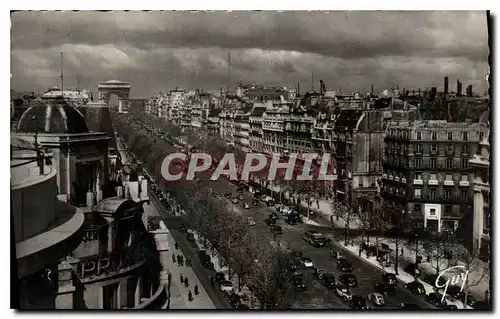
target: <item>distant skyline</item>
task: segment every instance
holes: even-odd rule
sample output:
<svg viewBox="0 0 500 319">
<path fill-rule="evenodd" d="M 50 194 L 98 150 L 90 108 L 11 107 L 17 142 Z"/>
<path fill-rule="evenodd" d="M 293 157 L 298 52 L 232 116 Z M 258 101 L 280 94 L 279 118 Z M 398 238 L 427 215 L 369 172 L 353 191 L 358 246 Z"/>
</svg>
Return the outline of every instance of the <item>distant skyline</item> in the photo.
<svg viewBox="0 0 500 319">
<path fill-rule="evenodd" d="M 433 86 L 443 89 L 443 77 L 450 76 L 450 91 L 455 91 L 457 77 L 463 84 L 463 92 L 469 83 L 473 85 L 475 93 L 482 94 L 488 87 L 488 39 L 486 15 L 485 11 L 357 12 L 353 11 L 307 12 L 238 11 L 228 12 L 16 12 L 11 14 L 12 26 L 11 65 L 12 89 L 19 91 L 43 91 L 60 83 L 60 52 L 64 53 L 65 87 L 77 87 L 77 74 L 80 74 L 80 87 L 96 92 L 97 82 L 113 79 L 132 82 L 131 94 L 133 98 L 147 97 L 157 92 L 182 87 L 188 89 L 202 88 L 206 91 L 228 86 L 228 52 L 231 52 L 231 87 L 240 82 L 294 87 L 299 81 L 302 91 L 311 89 L 311 74 L 314 73 L 317 90 L 319 78 L 325 80 L 326 89 L 347 91 L 369 91 L 372 83 L 377 91 L 399 85 L 400 89 L 423 89 Z"/>
</svg>

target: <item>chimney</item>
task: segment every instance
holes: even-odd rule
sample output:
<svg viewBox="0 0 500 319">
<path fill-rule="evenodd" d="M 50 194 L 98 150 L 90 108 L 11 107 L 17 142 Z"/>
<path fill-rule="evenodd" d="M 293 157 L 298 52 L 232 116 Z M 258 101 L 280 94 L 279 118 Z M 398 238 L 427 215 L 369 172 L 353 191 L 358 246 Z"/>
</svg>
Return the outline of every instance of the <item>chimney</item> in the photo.
<svg viewBox="0 0 500 319">
<path fill-rule="evenodd" d="M 462 84 L 459 80 L 458 78 L 457 81 L 457 90 L 456 94 L 457 96 L 461 96 L 462 94 Z"/>
<path fill-rule="evenodd" d="M 432 87 L 431 90 L 431 99 L 434 99 L 436 97 L 437 93 L 437 89 L 436 87 Z"/>
<path fill-rule="evenodd" d="M 446 96 L 449 92 L 449 77 L 445 77 L 444 80 L 444 93 Z"/>
</svg>

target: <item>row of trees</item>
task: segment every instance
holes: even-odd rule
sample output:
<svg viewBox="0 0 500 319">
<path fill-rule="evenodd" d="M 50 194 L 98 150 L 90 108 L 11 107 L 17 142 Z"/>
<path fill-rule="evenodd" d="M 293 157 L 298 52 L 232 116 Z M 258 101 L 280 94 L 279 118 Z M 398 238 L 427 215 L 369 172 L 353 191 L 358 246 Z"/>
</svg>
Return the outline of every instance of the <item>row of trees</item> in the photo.
<svg viewBox="0 0 500 319">
<path fill-rule="evenodd" d="M 173 185 L 163 182 L 163 188 L 186 212 L 186 219 L 190 228 L 196 230 L 220 255 L 229 266 L 230 272 L 235 272 L 238 277 L 239 285 L 246 284 L 258 299 L 262 307 L 268 307 L 285 309 L 290 307 L 292 299 L 292 291 L 288 277 L 287 267 L 291 256 L 285 252 L 276 251 L 269 240 L 252 232 L 246 221 L 232 211 L 231 207 L 222 199 L 218 199 L 209 194 L 206 186 L 201 182 L 193 182 Z M 157 180 L 161 181 L 159 166 L 167 153 L 175 151 L 172 145 L 150 135 L 149 128 L 145 128 L 142 122 L 129 115 L 118 115 L 114 120 L 115 127 L 136 155 L 142 160 L 149 171 L 156 172 Z M 201 147 L 196 140 L 192 140 L 193 145 Z M 156 127 L 162 129 L 165 127 Z"/>
</svg>

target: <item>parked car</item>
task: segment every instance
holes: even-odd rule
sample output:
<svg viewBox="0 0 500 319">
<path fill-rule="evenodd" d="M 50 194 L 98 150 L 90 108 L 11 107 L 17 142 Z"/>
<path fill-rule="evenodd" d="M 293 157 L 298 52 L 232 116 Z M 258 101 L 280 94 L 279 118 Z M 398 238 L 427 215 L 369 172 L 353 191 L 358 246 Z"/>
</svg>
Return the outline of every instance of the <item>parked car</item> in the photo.
<svg viewBox="0 0 500 319">
<path fill-rule="evenodd" d="M 363 296 L 359 295 L 353 295 L 351 301 L 350 305 L 352 309 L 361 310 L 365 310 L 369 309 L 366 300 Z"/>
<path fill-rule="evenodd" d="M 321 269 L 314 267 L 313 271 L 313 275 L 316 279 L 321 280 L 325 272 L 324 273 L 324 269 Z"/>
<path fill-rule="evenodd" d="M 378 293 L 379 292 L 376 292 L 368 294 L 367 299 L 372 302 L 376 305 L 378 306 L 382 306 L 385 305 L 385 300 L 382 294 Z"/>
<path fill-rule="evenodd" d="M 345 259 L 339 259 L 337 262 L 337 267 L 340 271 L 347 272 L 352 272 L 352 264 Z"/>
<path fill-rule="evenodd" d="M 246 203 L 245 202 L 243 206 L 245 210 L 246 209 L 249 209 L 250 207 L 250 205 Z"/>
<path fill-rule="evenodd" d="M 390 285 L 397 285 L 397 278 L 395 274 L 393 273 L 386 273 L 382 274 L 382 281 Z"/>
<path fill-rule="evenodd" d="M 196 241 L 193 233 L 187 233 L 186 236 L 187 241 L 192 242 L 190 243 L 195 243 Z"/>
<path fill-rule="evenodd" d="M 341 298 L 346 301 L 348 300 L 352 300 L 352 295 L 348 287 L 342 284 L 338 284 L 336 287 L 336 294 Z"/>
<path fill-rule="evenodd" d="M 326 273 L 321 276 L 321 281 L 324 286 L 329 289 L 335 288 L 336 286 L 335 278 L 333 274 L 329 273 Z"/>
<path fill-rule="evenodd" d="M 254 218 L 248 217 L 247 220 L 249 225 L 252 226 L 256 225 L 256 222 L 252 219 Z"/>
<path fill-rule="evenodd" d="M 241 194 L 240 193 L 237 197 L 238 200 L 243 200 L 244 198 L 245 197 Z"/>
<path fill-rule="evenodd" d="M 356 276 L 352 274 L 342 274 L 338 277 L 338 281 L 339 281 L 345 284 L 346 286 L 351 287 L 357 287 L 358 285 Z"/>
<path fill-rule="evenodd" d="M 315 232 L 310 231 L 306 231 L 302 236 L 303 240 L 304 240 L 311 245 L 318 248 L 320 247 L 324 247 L 327 241 L 323 234 Z"/>
<path fill-rule="evenodd" d="M 226 280 L 224 273 L 220 272 L 217 272 L 215 276 L 215 282 L 220 284 L 221 283 Z"/>
<path fill-rule="evenodd" d="M 230 192 L 226 192 L 225 194 L 224 192 L 224 196 L 227 198 L 231 198 L 232 197 L 232 193 Z"/>
<path fill-rule="evenodd" d="M 417 310 L 422 309 L 419 305 L 412 303 L 406 303 L 404 302 L 400 304 L 400 308 L 402 309 L 413 310 Z"/>
<path fill-rule="evenodd" d="M 268 218 L 270 219 L 274 219 L 275 221 L 279 219 L 279 215 L 275 212 L 270 212 Z"/>
<path fill-rule="evenodd" d="M 409 290 L 415 295 L 425 295 L 425 289 L 422 283 L 421 283 L 417 281 L 415 281 L 405 284 L 405 288 Z"/>
<path fill-rule="evenodd" d="M 392 285 L 391 285 L 381 282 L 374 284 L 374 288 L 375 292 L 382 294 L 386 295 L 385 294 L 394 296 L 395 294 L 395 287 Z"/>
<path fill-rule="evenodd" d="M 187 233 L 188 229 L 186 225 L 182 223 L 179 226 L 179 232 L 183 233 Z"/>
<path fill-rule="evenodd" d="M 447 310 L 458 310 L 458 307 L 456 305 L 452 304 L 448 304 L 444 306 L 440 309 Z"/>
<path fill-rule="evenodd" d="M 226 294 L 232 293 L 234 292 L 234 288 L 232 282 L 225 280 L 220 283 L 220 288 L 223 293 L 228 293 Z"/>
<path fill-rule="evenodd" d="M 306 257 L 302 257 L 300 261 L 302 265 L 306 268 L 312 268 L 314 266 L 312 260 L 310 258 Z"/>
<path fill-rule="evenodd" d="M 256 207 L 260 206 L 260 202 L 258 200 L 254 199 L 253 201 L 252 199 L 252 205 Z"/>
<path fill-rule="evenodd" d="M 239 199 L 235 197 L 236 198 L 232 198 L 232 200 L 231 200 L 233 204 L 238 204 L 239 203 Z"/>
<path fill-rule="evenodd" d="M 431 293 L 425 297 L 425 300 L 435 306 L 439 308 L 442 308 L 447 305 L 446 301 L 443 299 L 443 295 L 438 293 Z"/>
</svg>

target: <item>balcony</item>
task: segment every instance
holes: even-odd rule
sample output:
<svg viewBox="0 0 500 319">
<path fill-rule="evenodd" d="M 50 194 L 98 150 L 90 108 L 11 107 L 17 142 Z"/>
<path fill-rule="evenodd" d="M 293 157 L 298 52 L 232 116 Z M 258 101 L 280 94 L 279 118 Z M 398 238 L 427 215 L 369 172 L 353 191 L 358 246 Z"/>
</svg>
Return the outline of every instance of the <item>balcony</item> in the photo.
<svg viewBox="0 0 500 319">
<path fill-rule="evenodd" d="M 407 184 L 405 183 L 407 183 L 407 179 L 405 178 L 401 178 L 401 183 Z"/>
<path fill-rule="evenodd" d="M 454 181 L 452 180 L 445 180 L 444 182 L 444 186 L 454 186 Z"/>
<path fill-rule="evenodd" d="M 428 185 L 430 185 L 437 186 L 439 183 L 437 179 L 429 179 L 428 181 Z"/>
<path fill-rule="evenodd" d="M 445 151 L 445 155 L 451 157 L 455 156 L 454 155 L 454 151 L 453 149 L 449 150 L 451 149 L 446 149 Z"/>
<path fill-rule="evenodd" d="M 395 176 L 394 179 L 394 181 L 399 182 L 400 181 L 400 177 L 399 176 Z"/>
<path fill-rule="evenodd" d="M 388 179 L 386 178 L 388 177 L 386 173 L 384 173 L 383 175 L 382 173 L 382 178 L 384 179 Z"/>
<path fill-rule="evenodd" d="M 468 187 L 470 186 L 470 182 L 468 181 L 460 181 L 459 184 L 460 187 Z"/>
<path fill-rule="evenodd" d="M 423 185 L 423 180 L 421 179 L 414 179 L 413 182 L 414 185 Z"/>
</svg>

